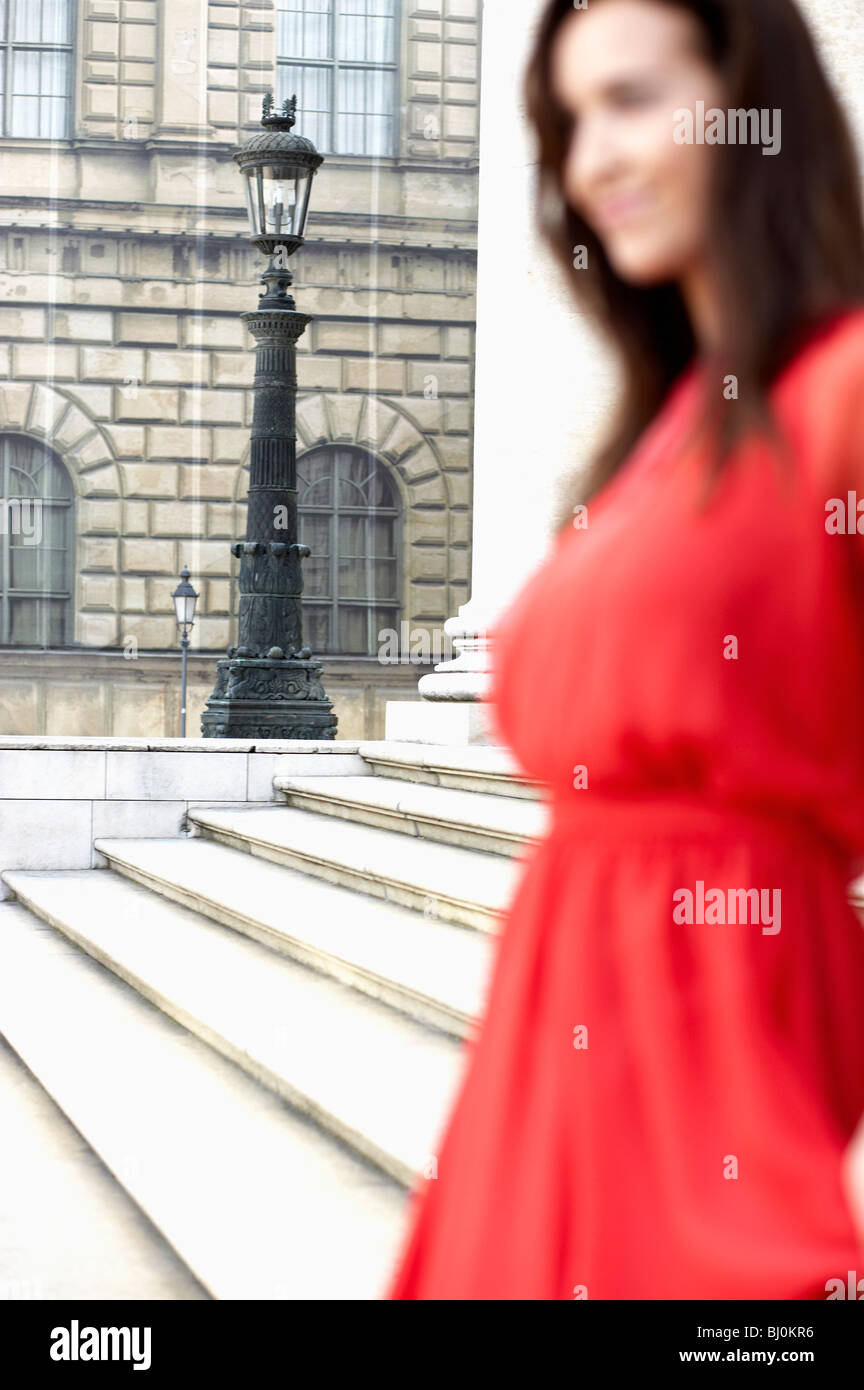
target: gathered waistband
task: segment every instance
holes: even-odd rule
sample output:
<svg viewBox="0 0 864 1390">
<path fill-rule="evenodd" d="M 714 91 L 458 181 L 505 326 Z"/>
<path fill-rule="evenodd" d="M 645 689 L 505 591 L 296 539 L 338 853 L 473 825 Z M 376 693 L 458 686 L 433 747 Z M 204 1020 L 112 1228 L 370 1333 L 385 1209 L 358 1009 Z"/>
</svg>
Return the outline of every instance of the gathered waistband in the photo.
<svg viewBox="0 0 864 1390">
<path fill-rule="evenodd" d="M 618 839 L 623 837 L 644 840 L 669 837 L 740 839 L 767 838 L 793 840 L 832 851 L 838 857 L 848 859 L 852 852 L 824 824 L 797 808 L 775 803 L 748 804 L 718 801 L 688 793 L 662 792 L 613 794 L 586 789 L 550 796 L 546 802 L 549 817 L 547 837 L 578 834 L 582 838 Z"/>
</svg>

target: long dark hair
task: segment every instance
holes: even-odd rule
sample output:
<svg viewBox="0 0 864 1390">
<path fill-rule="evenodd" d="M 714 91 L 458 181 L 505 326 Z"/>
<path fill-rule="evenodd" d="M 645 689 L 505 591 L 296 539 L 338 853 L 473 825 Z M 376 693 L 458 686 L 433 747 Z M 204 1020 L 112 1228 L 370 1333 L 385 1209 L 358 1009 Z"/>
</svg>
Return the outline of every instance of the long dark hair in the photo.
<svg viewBox="0 0 864 1390">
<path fill-rule="evenodd" d="M 715 147 L 709 213 L 710 239 L 708 254 L 722 308 L 721 346 L 709 365 L 717 380 L 708 408 L 718 467 L 748 423 L 768 417 L 768 393 L 773 380 L 813 329 L 832 315 L 864 301 L 864 234 L 858 165 L 849 127 L 819 60 L 809 31 L 793 0 L 661 0 L 693 15 L 701 27 L 709 56 L 724 83 L 728 108 L 782 110 L 782 149 L 766 158 L 756 144 L 732 143 Z M 568 275 L 575 297 L 609 335 L 623 362 L 623 391 L 611 431 L 585 477 L 567 478 L 557 525 L 570 521 L 575 501 L 585 501 L 613 475 L 659 409 L 673 381 L 696 355 L 693 329 L 677 285 L 637 286 L 624 282 L 612 268 L 593 229 L 565 202 L 561 173 L 570 142 L 571 117 L 554 98 L 550 76 L 550 54 L 560 26 L 574 13 L 573 0 L 550 0 L 541 18 L 524 78 L 527 113 L 538 143 L 538 205 L 540 230 Z M 722 379 L 732 372 L 738 379 L 738 400 L 733 410 L 724 402 Z M 576 246 L 587 247 L 587 269 L 573 270 L 573 253 Z"/>
</svg>

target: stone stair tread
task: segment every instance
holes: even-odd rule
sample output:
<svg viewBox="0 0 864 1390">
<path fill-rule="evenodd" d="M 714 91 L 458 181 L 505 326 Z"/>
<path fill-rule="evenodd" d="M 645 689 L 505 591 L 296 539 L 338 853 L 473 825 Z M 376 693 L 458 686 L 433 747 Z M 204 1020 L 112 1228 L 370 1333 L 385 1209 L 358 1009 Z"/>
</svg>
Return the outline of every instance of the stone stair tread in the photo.
<svg viewBox="0 0 864 1390">
<path fill-rule="evenodd" d="M 88 1143 L 209 1292 L 220 1299 L 362 1299 L 379 1297 L 386 1283 L 404 1230 L 405 1204 L 402 1190 L 147 1002 L 57 932 L 17 905 L 4 907 L 0 940 L 0 1032 Z M 106 871 L 77 872 L 109 879 Z"/>
<path fill-rule="evenodd" d="M 11 1300 L 208 1300 L 208 1294 L 106 1168 L 9 1045 L 0 1039 L 0 1233 L 0 1302 Z M 24 911 L 12 904 L 0 906 L 0 932 L 13 914 Z"/>
<path fill-rule="evenodd" d="M 487 830 L 518 839 L 540 838 L 545 828 L 548 814 L 545 804 L 523 798 L 509 798 L 498 794 L 456 789 L 372 775 L 317 777 L 278 774 L 274 779 L 274 786 L 284 792 L 297 791 L 348 804 L 403 814 L 406 818 L 419 817 L 441 823 Z"/>
<path fill-rule="evenodd" d="M 200 837 L 182 839 L 97 839 L 95 847 L 115 865 L 125 865 L 144 876 L 157 893 L 161 884 L 177 888 L 196 901 L 205 916 L 223 911 L 264 929 L 264 935 L 303 947 L 309 954 L 345 964 L 414 995 L 428 999 L 467 1020 L 480 1014 L 490 967 L 493 942 L 484 934 L 439 920 L 431 920 L 416 911 L 369 896 Z"/>
<path fill-rule="evenodd" d="M 359 743 L 358 750 L 361 757 L 380 758 L 406 765 L 432 769 L 440 768 L 458 772 L 464 771 L 496 775 L 526 783 L 525 776 L 510 750 L 501 745 L 469 745 L 457 747 L 449 744 L 440 745 L 391 740 L 367 740 Z"/>
<path fill-rule="evenodd" d="M 51 923 L 158 1006 L 352 1146 L 407 1185 L 429 1157 L 454 1095 L 462 1060 L 458 1043 L 355 991 L 109 871 L 95 869 L 48 872 L 8 872 L 3 877 L 21 902 Z"/>
<path fill-rule="evenodd" d="M 195 808 L 188 816 L 193 823 L 356 872 L 386 883 L 406 884 L 432 896 L 455 896 L 493 913 L 503 911 L 512 899 L 521 861 L 377 828 L 286 806 L 270 806 L 262 808 L 219 810 Z"/>
</svg>

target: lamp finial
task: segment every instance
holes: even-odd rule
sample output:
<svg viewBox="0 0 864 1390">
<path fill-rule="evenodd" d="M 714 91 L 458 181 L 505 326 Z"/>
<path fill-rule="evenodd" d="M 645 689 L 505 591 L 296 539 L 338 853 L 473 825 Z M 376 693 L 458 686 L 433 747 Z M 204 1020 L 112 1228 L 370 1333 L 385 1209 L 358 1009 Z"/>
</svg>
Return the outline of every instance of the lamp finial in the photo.
<svg viewBox="0 0 864 1390">
<path fill-rule="evenodd" d="M 290 130 L 296 122 L 297 99 L 296 94 L 284 100 L 281 107 L 274 112 L 274 103 L 272 91 L 268 89 L 263 98 L 261 124 L 265 127 L 271 127 L 281 130 Z"/>
</svg>

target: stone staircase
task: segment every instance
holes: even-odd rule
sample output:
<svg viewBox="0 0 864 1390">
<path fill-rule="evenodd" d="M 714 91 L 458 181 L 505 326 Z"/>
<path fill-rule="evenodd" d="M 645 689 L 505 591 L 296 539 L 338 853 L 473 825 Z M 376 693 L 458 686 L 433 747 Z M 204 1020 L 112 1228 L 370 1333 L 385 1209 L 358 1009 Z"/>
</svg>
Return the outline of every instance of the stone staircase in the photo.
<svg viewBox="0 0 864 1390">
<path fill-rule="evenodd" d="M 360 744 L 363 775 L 303 776 L 280 773 L 274 780 L 282 804 L 189 811 L 189 838 L 95 840 L 104 869 L 3 873 L 14 900 L 0 905 L 0 1033 L 207 1295 L 222 1299 L 370 1299 L 381 1295 L 397 1255 L 406 1217 L 406 1191 L 432 1159 L 465 1063 L 461 1045 L 483 1005 L 498 915 L 513 893 L 522 851 L 544 828 L 546 811 L 536 789 L 519 780 L 506 750 L 489 747 L 456 749 L 388 742 Z"/>
</svg>

